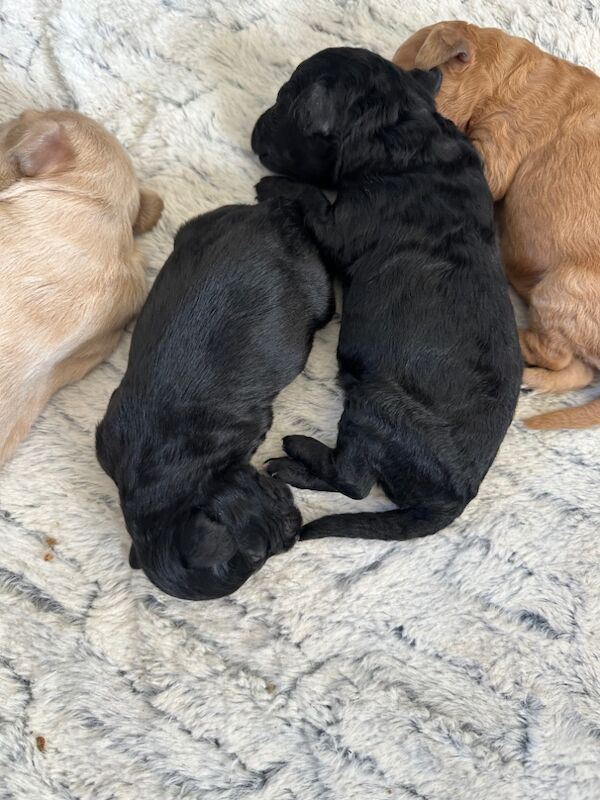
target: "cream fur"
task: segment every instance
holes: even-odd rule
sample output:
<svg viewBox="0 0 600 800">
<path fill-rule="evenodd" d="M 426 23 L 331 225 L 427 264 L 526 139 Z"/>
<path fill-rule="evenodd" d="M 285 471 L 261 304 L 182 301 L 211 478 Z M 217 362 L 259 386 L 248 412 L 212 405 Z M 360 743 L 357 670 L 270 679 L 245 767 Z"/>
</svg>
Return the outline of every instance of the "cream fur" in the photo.
<svg viewBox="0 0 600 800">
<path fill-rule="evenodd" d="M 94 366 L 111 355 L 123 331 L 142 305 L 146 289 L 142 257 L 132 235 L 139 216 L 141 192 L 132 165 L 121 145 L 100 126 L 81 115 L 63 111 L 27 111 L 2 126 L 0 133 L 0 172 L 7 176 L 14 167 L 13 181 L 0 192 L 0 277 L 2 288 L 0 302 L 0 467 L 8 461 L 49 399 L 58 389 L 85 376 Z"/>
</svg>

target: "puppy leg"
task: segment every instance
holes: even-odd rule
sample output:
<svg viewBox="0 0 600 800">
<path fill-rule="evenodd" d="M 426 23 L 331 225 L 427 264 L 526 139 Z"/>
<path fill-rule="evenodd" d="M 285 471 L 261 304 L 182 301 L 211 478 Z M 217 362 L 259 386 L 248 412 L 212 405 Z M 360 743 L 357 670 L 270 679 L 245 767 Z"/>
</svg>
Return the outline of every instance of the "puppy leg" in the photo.
<svg viewBox="0 0 600 800">
<path fill-rule="evenodd" d="M 333 486 L 322 479 L 315 476 L 310 471 L 304 464 L 291 458 L 282 457 L 269 460 L 266 465 L 267 471 L 271 476 L 297 488 L 331 492 L 336 490 Z"/>
<path fill-rule="evenodd" d="M 530 365 L 541 367 L 547 370 L 563 370 L 568 367 L 573 358 L 573 354 L 565 344 L 546 334 L 527 329 L 518 331 L 522 355 L 525 362 Z"/>
<path fill-rule="evenodd" d="M 86 343 L 55 367 L 51 376 L 51 395 L 63 387 L 81 379 L 92 369 L 107 358 L 115 349 L 124 331 L 120 329 L 100 335 Z"/>
<path fill-rule="evenodd" d="M 472 142 L 482 158 L 485 176 L 495 202 L 499 201 L 506 195 L 521 162 L 518 154 L 515 150 L 513 137 L 508 126 L 504 130 L 496 124 L 492 135 L 481 132 L 478 136 L 473 138 Z"/>
<path fill-rule="evenodd" d="M 329 202 L 325 196 L 317 187 L 288 178 L 280 176 L 265 176 L 255 185 L 255 191 L 258 202 L 262 202 L 266 200 L 280 198 L 299 201 L 304 210 L 315 207 L 325 209 L 329 207 Z"/>
<path fill-rule="evenodd" d="M 295 477 L 301 474 L 307 482 L 308 478 L 304 470 L 313 478 L 312 488 L 328 491 L 336 491 L 354 499 L 361 499 L 367 496 L 375 481 L 375 474 L 361 450 L 361 443 L 357 440 L 339 441 L 335 450 L 310 437 L 300 436 L 288 436 L 283 439 L 283 446 L 290 459 L 286 460 L 300 465 L 303 470 L 297 468 Z M 291 475 L 291 464 L 286 464 L 287 475 Z M 324 485 L 318 487 L 316 483 Z"/>
<path fill-rule="evenodd" d="M 18 445 L 26 436 L 37 418 L 57 391 L 66 385 L 77 381 L 83 377 L 95 366 L 107 357 L 115 348 L 120 338 L 122 330 L 100 336 L 84 345 L 78 350 L 55 367 L 43 384 L 28 387 L 26 394 L 22 399 L 11 403 L 11 408 L 5 411 L 0 405 L 0 420 L 2 420 L 5 436 L 0 442 L 0 465 L 9 460 Z"/>
<path fill-rule="evenodd" d="M 534 287 L 529 298 L 528 329 L 520 332 L 520 345 L 525 362 L 530 366 L 535 366 L 550 370 L 564 370 L 569 366 L 575 356 L 586 362 L 594 363 L 600 355 L 600 334 L 597 311 L 600 300 L 600 289 L 598 285 L 598 267 L 581 264 L 566 264 L 547 273 Z"/>
<path fill-rule="evenodd" d="M 282 198 L 295 200 L 302 192 L 305 185 L 286 177 L 269 175 L 262 178 L 255 186 L 255 192 L 256 198 L 259 203 L 272 199 Z"/>
<path fill-rule="evenodd" d="M 526 388 L 542 392 L 566 392 L 583 388 L 590 384 L 594 377 L 594 370 L 588 365 L 577 359 L 573 359 L 568 366 L 560 370 L 551 370 L 540 368 L 525 368 L 523 375 L 523 384 Z"/>
</svg>

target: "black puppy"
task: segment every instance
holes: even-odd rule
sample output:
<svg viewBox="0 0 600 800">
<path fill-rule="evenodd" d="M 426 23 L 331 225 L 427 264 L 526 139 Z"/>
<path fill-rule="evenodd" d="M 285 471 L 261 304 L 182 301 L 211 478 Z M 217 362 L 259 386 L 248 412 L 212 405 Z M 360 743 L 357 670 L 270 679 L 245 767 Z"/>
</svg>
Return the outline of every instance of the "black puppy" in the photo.
<svg viewBox="0 0 600 800">
<path fill-rule="evenodd" d="M 300 533 L 301 519 L 288 488 L 268 475 L 259 474 L 248 462 L 270 428 L 273 398 L 304 368 L 315 330 L 327 322 L 333 311 L 332 287 L 317 250 L 304 231 L 300 207 L 294 201 L 275 199 L 256 206 L 230 205 L 187 222 L 176 235 L 174 249 L 157 278 L 135 327 L 126 374 L 111 399 L 105 416 L 97 429 L 96 444 L 99 462 L 118 487 L 126 525 L 133 541 L 129 563 L 139 568 L 164 592 L 185 599 L 209 599 L 232 593 L 272 555 L 290 548 Z"/>
<path fill-rule="evenodd" d="M 403 539 L 429 535 L 453 521 L 477 493 L 512 419 L 519 391 L 521 363 L 514 317 L 496 243 L 492 199 L 475 149 L 453 124 L 436 114 L 433 97 L 442 79 L 438 70 L 405 72 L 375 54 L 360 49 L 338 48 L 324 50 L 302 63 L 278 94 L 277 103 L 259 118 L 251 143 L 267 168 L 339 190 L 332 205 L 318 189 L 282 178 L 266 178 L 257 185 L 258 197 L 285 196 L 301 201 L 307 224 L 328 263 L 341 275 L 344 291 L 338 360 L 346 398 L 335 450 L 309 437 L 288 436 L 283 445 L 289 457 L 270 461 L 269 472 L 294 486 L 338 492 L 363 499 L 377 480 L 399 509 L 387 512 L 334 515 L 319 519 L 305 527 L 301 538 L 333 536 Z"/>
</svg>

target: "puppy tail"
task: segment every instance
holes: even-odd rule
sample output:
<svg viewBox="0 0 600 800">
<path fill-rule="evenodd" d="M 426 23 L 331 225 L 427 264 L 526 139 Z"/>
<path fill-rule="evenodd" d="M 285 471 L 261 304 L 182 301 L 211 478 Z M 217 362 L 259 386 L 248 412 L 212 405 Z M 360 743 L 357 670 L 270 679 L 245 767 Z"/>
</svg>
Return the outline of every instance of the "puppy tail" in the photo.
<svg viewBox="0 0 600 800">
<path fill-rule="evenodd" d="M 339 514 L 322 517 L 308 524 L 303 527 L 300 539 L 305 540 L 329 537 L 342 537 L 401 541 L 428 536 L 435 533 L 448 525 L 462 513 L 466 504 L 454 502 L 441 504 L 435 509 L 426 509 L 419 507 L 404 509 L 397 509 L 384 512 Z"/>
<path fill-rule="evenodd" d="M 586 404 L 581 406 L 566 408 L 532 417 L 524 420 L 525 427 L 538 430 L 567 428 L 568 429 L 581 429 L 591 427 L 596 425 L 600 425 L 600 397 Z"/>
</svg>

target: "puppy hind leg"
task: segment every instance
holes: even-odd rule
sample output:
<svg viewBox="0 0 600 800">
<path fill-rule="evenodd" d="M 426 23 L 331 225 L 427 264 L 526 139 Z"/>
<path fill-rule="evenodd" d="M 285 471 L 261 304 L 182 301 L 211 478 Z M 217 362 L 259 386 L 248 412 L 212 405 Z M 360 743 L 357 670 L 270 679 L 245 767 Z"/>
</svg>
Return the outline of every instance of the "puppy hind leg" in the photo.
<svg viewBox="0 0 600 800">
<path fill-rule="evenodd" d="M 272 476 L 288 484 L 297 488 L 332 492 L 336 490 L 333 486 L 315 475 L 302 463 L 291 458 L 282 457 L 270 459 L 266 465 L 267 472 Z"/>
<path fill-rule="evenodd" d="M 569 366 L 574 356 L 565 343 L 558 342 L 548 335 L 527 329 L 519 331 L 519 338 L 522 356 L 526 364 L 539 367 L 548 370 L 563 370 Z"/>
<path fill-rule="evenodd" d="M 285 452 L 293 459 L 304 465 L 313 475 L 317 476 L 333 487 L 334 490 L 354 499 L 361 499 L 367 496 L 375 482 L 375 473 L 361 449 L 360 442 L 356 440 L 338 441 L 338 447 L 332 449 L 312 438 L 303 436 L 289 436 L 284 438 L 283 444 Z"/>
<path fill-rule="evenodd" d="M 598 283 L 598 265 L 566 263 L 549 271 L 536 283 L 529 296 L 528 323 L 527 329 L 519 332 L 522 355 L 527 365 L 557 371 L 566 369 L 576 356 L 592 362 L 600 355 L 600 331 L 597 320 L 597 309 L 600 302 L 600 287 Z"/>
<path fill-rule="evenodd" d="M 54 367 L 46 379 L 38 385 L 28 387 L 23 397 L 19 400 L 12 398 L 10 408 L 5 411 L 0 406 L 0 421 L 5 434 L 0 440 L 0 465 L 8 461 L 13 454 L 17 446 L 25 437 L 54 394 L 66 385 L 80 380 L 94 367 L 110 355 L 118 343 L 123 331 L 119 330 L 103 334 L 84 344 L 80 348 Z"/>
<path fill-rule="evenodd" d="M 26 437 L 36 420 L 46 405 L 51 394 L 50 390 L 42 388 L 37 392 L 28 392 L 18 403 L 14 404 L 14 416 L 4 413 L 0 408 L 0 418 L 3 422 L 3 434 L 0 440 L 0 466 L 5 463 L 11 458 L 20 442 Z"/>
<path fill-rule="evenodd" d="M 594 370 L 587 364 L 577 359 L 573 359 L 569 365 L 561 370 L 550 370 L 542 368 L 525 368 L 523 375 L 523 386 L 529 389 L 544 392 L 552 392 L 559 393 L 582 389 L 591 383 L 594 377 Z"/>
<path fill-rule="evenodd" d="M 66 385 L 79 381 L 96 366 L 109 357 L 117 346 L 123 333 L 122 328 L 102 334 L 85 343 L 61 362 L 56 365 L 51 375 L 51 393 L 53 394 Z"/>
</svg>

